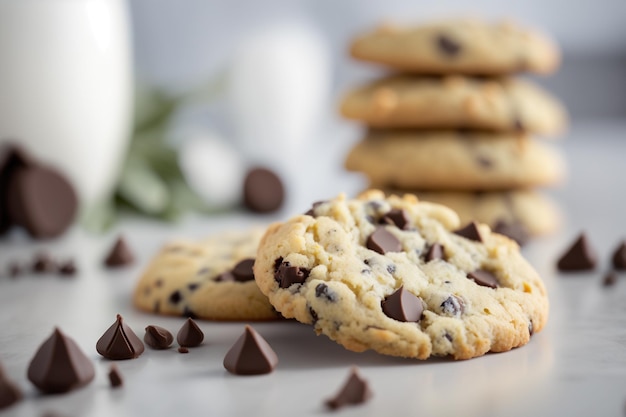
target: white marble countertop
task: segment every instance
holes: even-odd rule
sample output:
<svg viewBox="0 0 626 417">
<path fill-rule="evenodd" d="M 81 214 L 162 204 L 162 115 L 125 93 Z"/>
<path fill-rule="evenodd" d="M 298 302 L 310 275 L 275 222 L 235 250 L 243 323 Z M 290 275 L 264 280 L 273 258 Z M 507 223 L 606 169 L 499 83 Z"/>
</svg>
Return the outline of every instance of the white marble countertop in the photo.
<svg viewBox="0 0 626 417">
<path fill-rule="evenodd" d="M 375 394 L 367 404 L 339 410 L 340 415 L 505 416 L 623 416 L 626 404 L 626 273 L 614 287 L 602 287 L 602 279 L 609 266 L 610 253 L 620 240 L 626 238 L 626 179 L 626 123 L 607 122 L 574 126 L 566 139 L 556 145 L 564 148 L 570 167 L 570 179 L 563 188 L 552 193 L 565 210 L 565 226 L 559 234 L 530 243 L 523 252 L 544 278 L 550 294 L 551 314 L 548 326 L 525 346 L 506 353 L 488 355 L 467 361 L 431 360 L 423 362 L 387 357 L 373 353 L 351 353 L 323 336 L 316 336 L 310 327 L 291 322 L 253 324 L 276 350 L 281 362 L 272 374 L 253 377 L 239 377 L 228 374 L 222 366 L 223 356 L 243 330 L 244 323 L 199 322 L 205 334 L 205 343 L 184 356 L 172 349 L 165 351 L 148 350 L 137 360 L 115 362 L 126 380 L 123 389 L 111 390 L 106 376 L 110 362 L 101 358 L 95 351 L 95 342 L 120 313 L 141 338 L 146 325 L 157 324 L 176 332 L 184 320 L 141 313 L 131 308 L 130 293 L 141 270 L 162 243 L 175 236 L 201 236 L 232 227 L 240 228 L 305 211 L 311 202 L 342 190 L 353 193 L 363 185 L 356 177 L 342 173 L 340 160 L 351 141 L 337 139 L 335 156 L 329 158 L 318 152 L 302 162 L 297 191 L 291 182 L 291 199 L 284 211 L 272 217 L 253 217 L 240 213 L 204 218 L 191 218 L 176 226 L 128 218 L 107 236 L 90 236 L 77 228 L 55 242 L 32 242 L 18 238 L 0 242 L 0 268 L 5 268 L 11 259 L 29 260 L 41 248 L 60 258 L 75 257 L 81 273 L 69 280 L 53 276 L 23 276 L 14 281 L 0 277 L 0 359 L 8 375 L 24 389 L 25 401 L 0 413 L 4 416 L 43 416 L 47 411 L 59 416 L 293 416 L 327 414 L 322 401 L 333 395 L 344 381 L 352 364 L 358 366 Z M 96 365 L 96 380 L 89 386 L 66 395 L 41 396 L 26 378 L 27 365 L 38 347 L 51 333 L 55 325 L 75 339 Z M 555 260 L 581 230 L 586 230 L 602 261 L 596 272 L 568 275 L 555 272 Z M 123 232 L 136 252 L 137 262 L 131 267 L 114 273 L 101 268 L 101 259 L 118 232 Z M 338 136 L 354 136 L 354 131 L 347 130 Z"/>
</svg>

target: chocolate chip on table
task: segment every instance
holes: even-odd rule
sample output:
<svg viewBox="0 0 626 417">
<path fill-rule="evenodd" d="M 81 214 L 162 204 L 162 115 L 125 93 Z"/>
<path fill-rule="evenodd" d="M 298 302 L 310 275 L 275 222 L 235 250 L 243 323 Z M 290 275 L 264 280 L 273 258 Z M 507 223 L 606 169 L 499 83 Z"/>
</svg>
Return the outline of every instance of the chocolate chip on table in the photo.
<svg viewBox="0 0 626 417">
<path fill-rule="evenodd" d="M 464 304 L 461 299 L 454 295 L 450 295 L 446 300 L 444 300 L 440 306 L 443 314 L 450 316 L 456 317 L 463 313 L 464 309 Z"/>
<path fill-rule="evenodd" d="M 527 229 L 524 225 L 519 222 L 507 222 L 500 219 L 493 228 L 493 231 L 508 237 L 517 242 L 519 246 L 524 246 L 528 241 L 530 237 Z"/>
<path fill-rule="evenodd" d="M 446 34 L 439 34 L 436 39 L 437 46 L 442 53 L 447 56 L 451 57 L 455 57 L 460 53 L 461 49 L 461 45 L 456 41 L 452 39 Z"/>
<path fill-rule="evenodd" d="M 247 258 L 237 263 L 232 270 L 232 274 L 237 282 L 245 282 L 254 280 L 254 275 L 253 268 L 255 259 L 251 258 Z"/>
<path fill-rule="evenodd" d="M 402 246 L 399 240 L 392 234 L 383 227 L 377 227 L 375 231 L 369 236 L 366 242 L 366 247 L 380 254 L 384 254 L 388 252 L 399 252 L 402 250 Z"/>
<path fill-rule="evenodd" d="M 186 354 L 189 353 L 189 349 L 185 347 L 182 347 L 182 346 L 178 348 L 177 351 L 182 354 Z"/>
<path fill-rule="evenodd" d="M 7 408 L 21 400 L 23 396 L 21 391 L 18 386 L 6 377 L 3 367 L 0 364 L 0 410 Z"/>
<path fill-rule="evenodd" d="M 139 357 L 144 351 L 144 346 L 142 342 L 134 332 L 124 321 L 121 315 L 117 314 L 115 323 L 110 326 L 100 338 L 97 342 L 96 347 L 97 352 L 104 357 L 111 360 L 116 360 L 133 359 Z"/>
<path fill-rule="evenodd" d="M 612 264 L 615 269 L 620 270 L 626 270 L 626 241 L 622 241 L 614 251 L 612 255 Z"/>
<path fill-rule="evenodd" d="M 203 342 L 204 338 L 204 334 L 197 324 L 192 318 L 188 318 L 178 331 L 177 336 L 177 340 L 178 344 L 182 347 L 197 347 Z"/>
<path fill-rule="evenodd" d="M 467 278 L 472 280 L 478 285 L 487 287 L 492 288 L 497 288 L 499 285 L 497 278 L 490 271 L 479 269 L 474 271 L 467 274 Z"/>
<path fill-rule="evenodd" d="M 421 299 L 410 292 L 404 289 L 404 286 L 402 286 L 392 294 L 386 297 L 381 304 L 383 312 L 390 318 L 403 322 L 417 322 L 420 320 L 424 307 Z"/>
<path fill-rule="evenodd" d="M 591 246 L 585 234 L 586 233 L 581 233 L 576 240 L 559 259 L 557 263 L 557 266 L 560 271 L 585 271 L 594 269 L 597 263 L 597 256 L 595 251 Z"/>
<path fill-rule="evenodd" d="M 112 388 L 117 388 L 122 386 L 123 384 L 123 379 L 121 374 L 119 370 L 115 364 L 111 364 L 108 374 L 109 381 Z"/>
<path fill-rule="evenodd" d="M 58 393 L 67 392 L 90 383 L 94 379 L 95 370 L 91 361 L 83 352 L 74 340 L 62 333 L 59 328 L 55 328 L 53 334 L 40 346 L 29 364 L 27 376 L 30 381 L 40 390 L 45 393 Z"/>
<path fill-rule="evenodd" d="M 247 324 L 243 333 L 225 355 L 223 362 L 224 368 L 231 373 L 238 375 L 256 375 L 271 373 L 278 363 L 278 357 L 272 348 L 263 337 Z"/>
<path fill-rule="evenodd" d="M 257 167 L 250 170 L 246 175 L 243 186 L 243 195 L 244 205 L 253 212 L 262 213 L 272 212 L 278 210 L 283 204 L 285 193 L 283 183 L 277 174 L 266 168 Z"/>
<path fill-rule="evenodd" d="M 77 270 L 74 261 L 70 260 L 69 260 L 60 264 L 58 269 L 58 273 L 63 276 L 70 277 L 68 276 L 73 276 L 76 274 Z"/>
<path fill-rule="evenodd" d="M 317 298 L 325 298 L 327 301 L 332 302 L 336 302 L 338 298 L 337 294 L 332 290 L 325 284 L 321 283 L 317 285 L 315 289 L 315 293 Z"/>
<path fill-rule="evenodd" d="M 326 406 L 334 410 L 338 409 L 346 405 L 354 405 L 364 403 L 372 397 L 372 392 L 366 380 L 365 380 L 360 376 L 356 367 L 353 367 L 350 372 L 349 376 L 347 380 L 335 396 L 325 402 Z"/>
<path fill-rule="evenodd" d="M 425 261 L 428 262 L 439 259 L 444 259 L 444 250 L 442 245 L 438 243 L 433 243 L 429 248 L 425 256 Z"/>
<path fill-rule="evenodd" d="M 36 253 L 32 268 L 33 272 L 40 274 L 43 273 L 51 273 L 57 271 L 57 266 L 56 261 L 53 260 L 50 255 L 44 252 Z"/>
<path fill-rule="evenodd" d="M 613 286 L 617 281 L 617 275 L 615 271 L 610 271 L 604 276 L 603 281 L 603 285 L 606 286 Z"/>
<path fill-rule="evenodd" d="M 384 215 L 381 219 L 381 223 L 385 224 L 394 225 L 402 230 L 406 230 L 409 226 L 410 222 L 409 218 L 405 210 L 399 209 L 392 209 Z"/>
<path fill-rule="evenodd" d="M 280 288 L 287 288 L 294 284 L 301 284 L 305 282 L 309 275 L 310 271 L 305 268 L 292 266 L 287 262 L 281 262 L 274 274 L 274 278 L 278 283 Z"/>
<path fill-rule="evenodd" d="M 480 242 L 484 241 L 481 234 L 476 222 L 471 222 L 464 227 L 453 232 L 458 235 L 474 241 Z"/>
<path fill-rule="evenodd" d="M 150 325 L 145 328 L 144 340 L 145 344 L 154 349 L 159 350 L 168 349 L 173 342 L 173 335 L 166 329 L 162 327 L 154 325 Z"/>
<path fill-rule="evenodd" d="M 8 206 L 9 214 L 15 224 L 21 226 L 32 236 L 36 238 L 49 238 L 59 236 L 71 225 L 76 216 L 78 208 L 78 198 L 74 189 L 67 179 L 58 171 L 48 167 L 37 165 L 16 170 L 11 178 L 7 192 L 10 199 Z"/>
<path fill-rule="evenodd" d="M 119 236 L 114 244 L 110 250 L 104 261 L 105 266 L 112 268 L 121 267 L 129 265 L 134 262 L 134 256 L 131 250 L 123 236 Z"/>
</svg>

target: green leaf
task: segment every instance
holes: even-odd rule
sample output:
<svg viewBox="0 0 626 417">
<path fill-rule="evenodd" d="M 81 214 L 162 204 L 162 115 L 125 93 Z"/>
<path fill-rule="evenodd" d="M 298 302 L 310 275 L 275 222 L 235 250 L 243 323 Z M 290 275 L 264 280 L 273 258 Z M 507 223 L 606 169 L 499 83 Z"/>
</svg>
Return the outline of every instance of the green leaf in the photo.
<svg viewBox="0 0 626 417">
<path fill-rule="evenodd" d="M 158 215 L 166 210 L 170 197 L 168 188 L 166 184 L 151 168 L 145 161 L 139 158 L 130 155 L 123 167 L 117 191 L 119 197 L 144 214 L 153 215 Z"/>
</svg>

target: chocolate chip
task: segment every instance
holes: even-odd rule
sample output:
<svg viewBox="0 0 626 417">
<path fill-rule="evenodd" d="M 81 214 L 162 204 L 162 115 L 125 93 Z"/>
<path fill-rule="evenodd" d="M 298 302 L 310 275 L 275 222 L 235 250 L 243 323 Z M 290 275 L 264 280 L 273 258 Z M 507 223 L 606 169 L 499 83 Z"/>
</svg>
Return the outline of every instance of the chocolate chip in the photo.
<svg viewBox="0 0 626 417">
<path fill-rule="evenodd" d="M 524 246 L 530 238 L 527 228 L 519 222 L 507 222 L 499 220 L 494 227 L 493 230 L 495 232 L 506 236 L 517 242 L 519 246 Z"/>
<path fill-rule="evenodd" d="M 337 294 L 329 288 L 326 284 L 322 283 L 321 283 L 316 286 L 315 291 L 316 297 L 321 298 L 319 297 L 324 297 L 327 301 L 334 302 L 336 302 L 338 298 Z"/>
<path fill-rule="evenodd" d="M 450 333 L 446 331 L 444 334 L 444 336 L 449 342 L 453 342 L 453 337 Z"/>
<path fill-rule="evenodd" d="M 389 274 L 394 274 L 396 271 L 396 266 L 392 264 L 389 264 L 386 269 Z"/>
<path fill-rule="evenodd" d="M 60 265 L 58 271 L 60 275 L 65 276 L 73 276 L 76 274 L 77 270 L 75 265 L 73 261 L 72 260 L 68 260 Z"/>
<path fill-rule="evenodd" d="M 173 341 L 173 335 L 166 329 L 162 327 L 154 325 L 150 325 L 145 328 L 144 341 L 148 346 L 154 349 L 159 350 L 165 349 L 169 348 Z"/>
<path fill-rule="evenodd" d="M 129 265 L 134 262 L 134 256 L 127 243 L 125 239 L 121 235 L 116 241 L 106 257 L 104 262 L 107 267 L 120 267 Z"/>
<path fill-rule="evenodd" d="M 310 271 L 305 268 L 290 266 L 289 262 L 283 262 L 275 273 L 274 275 L 275 279 L 279 284 L 279 288 L 287 288 L 294 284 L 301 284 L 305 282 L 309 275 Z"/>
<path fill-rule="evenodd" d="M 496 277 L 491 273 L 485 270 L 479 269 L 474 271 L 467 274 L 467 278 L 472 280 L 478 285 L 487 287 L 492 288 L 498 288 L 498 281 Z"/>
<path fill-rule="evenodd" d="M 531 320 L 529 320 L 528 328 L 529 334 L 531 337 L 534 333 L 534 328 L 533 321 Z"/>
<path fill-rule="evenodd" d="M 53 333 L 38 349 L 28 367 L 28 378 L 37 388 L 46 393 L 58 393 L 67 392 L 85 385 L 91 382 L 95 375 L 95 370 L 91 361 L 83 352 L 74 340 L 62 333 L 59 328 L 55 328 Z"/>
<path fill-rule="evenodd" d="M 196 347 L 200 345 L 204 339 L 204 334 L 192 318 L 188 318 L 177 333 L 177 340 L 178 344 L 182 347 Z"/>
<path fill-rule="evenodd" d="M 57 265 L 55 261 L 51 258 L 49 254 L 43 252 L 36 254 L 33 264 L 32 268 L 33 272 L 38 273 L 49 273 L 57 271 Z"/>
<path fill-rule="evenodd" d="M 456 317 L 463 313 L 464 309 L 464 305 L 462 300 L 454 295 L 450 295 L 446 300 L 444 300 L 440 306 L 443 314 L 450 316 Z"/>
<path fill-rule="evenodd" d="M 609 271 L 605 276 L 603 280 L 603 285 L 606 286 L 613 286 L 617 281 L 617 275 L 615 271 Z"/>
<path fill-rule="evenodd" d="M 453 232 L 454 233 L 467 239 L 480 242 L 484 241 L 481 234 L 476 222 L 471 222 L 464 227 Z"/>
<path fill-rule="evenodd" d="M 185 317 L 193 319 L 197 319 L 199 317 L 187 306 L 185 306 L 182 313 L 182 316 Z"/>
<path fill-rule="evenodd" d="M 394 225 L 402 230 L 406 230 L 409 226 L 410 222 L 409 218 L 405 210 L 399 209 L 392 209 L 383 216 L 381 220 L 381 223 L 392 225 Z"/>
<path fill-rule="evenodd" d="M 117 388 L 122 386 L 123 384 L 123 379 L 121 374 L 119 370 L 115 364 L 111 364 L 110 368 L 109 369 L 108 377 L 112 388 Z"/>
<path fill-rule="evenodd" d="M 10 200 L 8 206 L 9 215 L 14 222 L 24 228 L 32 236 L 36 238 L 49 238 L 58 236 L 66 230 L 73 222 L 77 213 L 78 205 L 78 199 L 75 190 L 66 178 L 57 170 L 48 167 L 36 165 L 16 170 L 10 180 L 7 192 Z"/>
<path fill-rule="evenodd" d="M 104 333 L 97 342 L 96 347 L 97 352 L 107 359 L 116 360 L 133 359 L 139 357 L 144 351 L 144 346 L 142 342 L 128 325 L 124 321 L 121 315 L 117 314 L 116 320 Z"/>
<path fill-rule="evenodd" d="M 171 294 L 169 298 L 169 302 L 173 304 L 177 304 L 182 300 L 182 296 L 180 292 L 181 291 L 176 290 Z"/>
<path fill-rule="evenodd" d="M 20 401 L 23 396 L 21 391 L 16 384 L 7 378 L 4 372 L 4 370 L 0 365 L 0 410 L 7 408 L 12 405 Z"/>
<path fill-rule="evenodd" d="M 446 34 L 439 34 L 436 39 L 437 46 L 441 52 L 445 55 L 449 57 L 455 57 L 460 53 L 461 49 L 461 45 L 456 41 L 452 39 Z"/>
<path fill-rule="evenodd" d="M 304 214 L 309 216 L 316 217 L 315 213 L 315 209 L 320 205 L 325 203 L 327 201 L 317 201 L 313 203 L 311 208 Z"/>
<path fill-rule="evenodd" d="M 597 256 L 595 251 L 589 243 L 585 234 L 581 233 L 577 239 L 560 258 L 557 263 L 557 266 L 560 271 L 582 271 L 594 269 L 597 262 Z"/>
<path fill-rule="evenodd" d="M 614 268 L 618 270 L 626 270 L 626 242 L 622 241 L 614 251 L 612 257 L 612 263 Z"/>
<path fill-rule="evenodd" d="M 372 392 L 366 380 L 361 378 L 356 367 L 353 367 L 347 380 L 336 395 L 331 399 L 330 399 L 325 402 L 326 406 L 334 410 L 335 410 L 347 405 L 354 405 L 364 403 L 372 397 Z"/>
<path fill-rule="evenodd" d="M 319 319 L 317 314 L 309 305 L 308 309 L 310 316 L 311 314 L 312 320 L 312 324 L 315 325 Z"/>
<path fill-rule="evenodd" d="M 428 262 L 439 259 L 444 259 L 444 252 L 443 247 L 441 244 L 437 243 L 433 243 L 429 248 L 425 256 L 425 261 Z"/>
<path fill-rule="evenodd" d="M 388 252 L 400 252 L 402 248 L 400 241 L 392 234 L 383 227 L 377 227 L 375 231 L 369 236 L 366 242 L 366 247 L 371 250 L 383 255 Z"/>
<path fill-rule="evenodd" d="M 195 291 L 201 285 L 198 283 L 191 283 L 187 285 L 188 290 L 191 292 Z"/>
<path fill-rule="evenodd" d="M 267 341 L 250 326 L 247 325 L 244 332 L 226 354 L 223 361 L 224 368 L 231 373 L 239 375 L 254 375 L 271 373 L 278 363 L 278 357 Z"/>
<path fill-rule="evenodd" d="M 423 310 L 423 303 L 421 299 L 408 291 L 407 292 L 402 285 L 398 290 L 384 299 L 381 304 L 383 312 L 390 318 L 403 322 L 417 322 L 420 320 Z"/>
<path fill-rule="evenodd" d="M 232 271 L 232 274 L 237 282 L 245 282 L 254 280 L 254 275 L 253 268 L 255 260 L 256 259 L 250 258 L 241 261 L 236 264 Z"/>
<path fill-rule="evenodd" d="M 284 199 L 284 187 L 279 177 L 273 172 L 265 168 L 253 168 L 247 174 L 243 184 L 244 202 L 245 206 L 251 211 L 261 213 L 271 212 L 280 208 Z"/>
<path fill-rule="evenodd" d="M 213 281 L 220 282 L 224 282 L 235 281 L 235 278 L 231 271 L 227 271 L 222 273 L 213 279 L 215 280 Z"/>
<path fill-rule="evenodd" d="M 183 348 L 182 346 L 177 349 L 179 353 L 184 354 L 190 353 L 189 352 L 188 348 L 184 347 Z"/>
</svg>

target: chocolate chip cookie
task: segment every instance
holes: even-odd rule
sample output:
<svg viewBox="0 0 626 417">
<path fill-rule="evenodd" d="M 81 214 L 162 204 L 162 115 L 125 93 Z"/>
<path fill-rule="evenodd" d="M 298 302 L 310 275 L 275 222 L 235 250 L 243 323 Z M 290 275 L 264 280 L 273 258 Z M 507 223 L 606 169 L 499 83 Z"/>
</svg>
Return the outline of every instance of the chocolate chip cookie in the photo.
<svg viewBox="0 0 626 417">
<path fill-rule="evenodd" d="M 402 71 L 420 73 L 456 73 L 489 75 L 519 72 L 531 72 L 545 74 L 554 72 L 560 63 L 560 53 L 554 42 L 546 35 L 536 30 L 524 27 L 512 21 L 491 22 L 477 19 L 450 19 L 441 21 L 405 27 L 391 24 L 381 25 L 376 29 L 359 37 L 352 43 L 350 53 L 355 58 L 380 64 Z"/>
<path fill-rule="evenodd" d="M 419 201 L 413 196 L 385 198 L 381 191 L 369 191 L 354 200 L 341 195 L 333 200 L 316 203 L 308 213 L 269 227 L 260 244 L 254 269 L 255 278 L 261 290 L 284 316 L 312 325 L 317 333 L 322 333 L 352 351 L 374 350 L 382 354 L 423 359 L 433 356 L 450 356 L 456 359 L 466 359 L 482 355 L 489 351 L 501 352 L 526 344 L 533 333 L 543 329 L 548 317 L 548 297 L 541 278 L 521 255 L 518 246 L 506 237 L 492 232 L 487 225 L 473 223 L 462 228 L 456 214 L 443 206 Z"/>
<path fill-rule="evenodd" d="M 347 118 L 360 121 L 370 126 L 385 128 L 469 128 L 499 131 L 524 131 L 545 135 L 557 135 L 563 131 L 568 120 L 564 108 L 558 100 L 529 81 L 507 77 L 485 78 L 454 76 L 424 76 L 394 75 L 380 79 L 349 92 L 340 105 L 341 114 Z"/>
<path fill-rule="evenodd" d="M 257 246 L 263 233 L 262 228 L 248 231 L 220 233 L 202 241 L 178 241 L 167 244 L 154 258 L 138 282 L 133 297 L 134 305 L 142 310 L 159 314 L 186 316 L 205 319 L 231 321 L 236 320 L 266 320 L 277 319 L 279 315 L 258 288 L 254 278 L 252 266 L 255 260 Z"/>
</svg>

